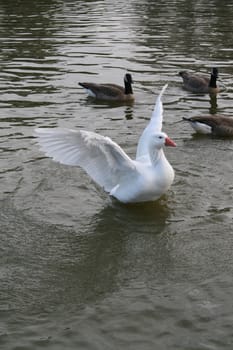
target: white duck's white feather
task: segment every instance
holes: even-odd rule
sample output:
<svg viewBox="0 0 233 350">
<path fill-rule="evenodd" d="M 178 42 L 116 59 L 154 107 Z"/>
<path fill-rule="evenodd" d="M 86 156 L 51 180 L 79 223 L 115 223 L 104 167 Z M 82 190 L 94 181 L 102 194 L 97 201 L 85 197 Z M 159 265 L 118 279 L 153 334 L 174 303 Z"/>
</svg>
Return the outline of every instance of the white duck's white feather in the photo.
<svg viewBox="0 0 233 350">
<path fill-rule="evenodd" d="M 134 171 L 135 167 L 134 163 L 118 145 L 109 138 L 89 131 L 56 128 L 58 129 L 39 128 L 41 129 L 35 129 L 34 135 L 38 137 L 41 149 L 46 155 L 63 164 L 74 166 L 81 166 L 93 179 L 96 182 L 108 192 L 110 192 L 112 188 L 126 176 L 128 177 Z"/>
<path fill-rule="evenodd" d="M 155 106 L 149 123 L 147 126 L 144 130 L 139 140 L 137 148 L 136 157 L 137 160 L 141 158 L 142 161 L 147 155 L 148 157 L 148 145 L 151 135 L 162 130 L 163 114 L 163 106 L 161 98 L 166 89 L 168 85 L 167 83 L 162 89 L 159 95 L 156 100 Z"/>
<path fill-rule="evenodd" d="M 166 87 L 164 87 L 157 101 L 150 123 L 150 128 L 146 128 L 147 131 L 143 133 L 140 139 L 139 153 L 142 152 L 142 157 L 140 156 L 133 160 L 124 152 L 120 146 L 107 137 L 92 132 L 81 130 L 42 128 L 36 129 L 34 134 L 37 138 L 42 150 L 44 151 L 46 155 L 63 164 L 75 166 L 81 166 L 90 176 L 93 180 L 113 196 L 123 202 L 138 202 L 158 199 L 172 184 L 174 177 L 174 172 L 171 166 L 167 160 L 162 149 L 165 144 L 168 136 L 160 131 L 162 122 L 162 107 L 161 96 Z"/>
</svg>

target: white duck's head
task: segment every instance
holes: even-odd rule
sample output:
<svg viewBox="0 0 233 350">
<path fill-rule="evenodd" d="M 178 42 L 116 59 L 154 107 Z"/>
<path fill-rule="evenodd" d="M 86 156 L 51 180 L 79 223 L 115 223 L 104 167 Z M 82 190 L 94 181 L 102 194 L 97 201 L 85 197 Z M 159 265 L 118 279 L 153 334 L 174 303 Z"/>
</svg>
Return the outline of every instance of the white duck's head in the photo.
<svg viewBox="0 0 233 350">
<path fill-rule="evenodd" d="M 152 164 L 156 165 L 158 160 L 164 155 L 163 150 L 164 147 L 167 146 L 176 147 L 176 146 L 175 142 L 168 137 L 166 133 L 162 132 L 158 132 L 151 135 L 151 136 L 148 147 L 149 147 L 148 151 L 150 159 L 152 163 Z"/>
<path fill-rule="evenodd" d="M 152 135 L 150 142 L 150 148 L 153 149 L 155 149 L 154 148 L 158 150 L 166 146 L 176 147 L 176 145 L 174 141 L 168 137 L 166 133 L 162 132 L 157 132 Z"/>
</svg>

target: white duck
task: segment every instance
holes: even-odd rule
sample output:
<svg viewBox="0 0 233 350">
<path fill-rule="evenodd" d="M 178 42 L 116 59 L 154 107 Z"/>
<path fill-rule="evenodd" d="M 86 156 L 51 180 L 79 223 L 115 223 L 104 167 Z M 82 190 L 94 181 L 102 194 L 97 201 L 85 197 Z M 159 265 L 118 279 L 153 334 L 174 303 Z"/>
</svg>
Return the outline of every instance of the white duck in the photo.
<svg viewBox="0 0 233 350">
<path fill-rule="evenodd" d="M 174 170 L 167 160 L 163 151 L 163 146 L 171 146 L 175 147 L 176 145 L 165 133 L 161 132 L 163 115 L 163 108 L 161 100 L 162 95 L 167 86 L 166 84 L 157 99 L 156 104 L 150 122 L 140 137 L 135 160 L 133 160 L 125 153 L 121 147 L 109 138 L 90 131 L 55 128 L 56 129 L 46 128 L 35 129 L 34 134 L 37 138 L 42 150 L 46 155 L 63 164 L 74 166 L 81 166 L 97 184 L 104 188 L 105 191 L 122 202 L 126 203 L 151 201 L 156 200 L 169 189 L 174 179 Z"/>
</svg>

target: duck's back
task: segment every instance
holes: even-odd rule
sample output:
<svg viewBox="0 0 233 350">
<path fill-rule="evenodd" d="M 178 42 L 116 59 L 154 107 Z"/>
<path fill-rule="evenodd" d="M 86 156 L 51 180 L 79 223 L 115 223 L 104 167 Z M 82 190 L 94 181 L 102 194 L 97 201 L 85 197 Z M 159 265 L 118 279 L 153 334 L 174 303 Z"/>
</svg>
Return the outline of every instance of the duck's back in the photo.
<svg viewBox="0 0 233 350">
<path fill-rule="evenodd" d="M 195 92 L 205 93 L 209 91 L 209 83 L 210 79 L 208 77 L 199 75 L 191 74 L 187 72 L 180 72 L 180 75 L 183 79 L 183 84 L 184 88 L 188 90 L 188 91 Z"/>
</svg>

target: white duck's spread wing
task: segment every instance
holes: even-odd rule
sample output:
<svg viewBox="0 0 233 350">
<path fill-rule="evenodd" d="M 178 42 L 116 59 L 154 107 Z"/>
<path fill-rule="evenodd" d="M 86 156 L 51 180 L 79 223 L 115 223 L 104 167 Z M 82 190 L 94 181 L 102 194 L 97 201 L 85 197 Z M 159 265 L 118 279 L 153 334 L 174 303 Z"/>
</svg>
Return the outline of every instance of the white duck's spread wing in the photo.
<svg viewBox="0 0 233 350">
<path fill-rule="evenodd" d="M 75 166 L 80 166 L 89 174 L 91 178 L 108 192 L 121 181 L 126 176 L 131 176 L 135 171 L 135 166 L 134 161 L 130 159 L 120 146 L 115 143 L 111 139 L 92 132 L 81 130 L 41 128 L 35 130 L 34 134 L 37 138 L 42 150 L 46 155 L 63 164 Z"/>
<path fill-rule="evenodd" d="M 158 97 L 157 97 L 154 109 L 149 123 L 145 129 L 144 130 L 139 140 L 137 148 L 136 158 L 137 160 L 148 155 L 148 143 L 151 135 L 162 130 L 163 116 L 163 106 L 161 98 L 168 85 L 167 83 L 162 89 Z"/>
</svg>

